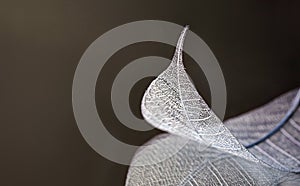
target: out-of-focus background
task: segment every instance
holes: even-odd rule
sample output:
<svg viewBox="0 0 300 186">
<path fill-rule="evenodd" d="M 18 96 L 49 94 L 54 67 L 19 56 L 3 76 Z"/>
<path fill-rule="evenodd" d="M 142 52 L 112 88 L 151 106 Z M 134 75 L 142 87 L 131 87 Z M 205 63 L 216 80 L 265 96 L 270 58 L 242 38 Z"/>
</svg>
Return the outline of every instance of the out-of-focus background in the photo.
<svg viewBox="0 0 300 186">
<path fill-rule="evenodd" d="M 72 109 L 72 83 L 75 70 L 83 52 L 94 40 L 107 31 L 119 25 L 133 21 L 149 19 L 164 20 L 183 25 L 189 24 L 192 31 L 199 35 L 209 46 L 217 58 L 225 76 L 228 100 L 226 118 L 234 116 L 254 108 L 289 90 L 299 86 L 300 82 L 299 72 L 300 68 L 300 2 L 296 0 L 288 1 L 281 0 L 265 1 L 252 0 L 246 1 L 231 0 L 221 1 L 179 1 L 175 0 L 153 1 L 144 1 L 138 0 L 128 1 L 78 0 L 74 1 L 62 0 L 27 1 L 3 0 L 0 4 L 0 49 L 1 53 L 0 68 L 0 149 L 0 185 L 16 186 L 21 185 L 35 186 L 42 185 L 71 186 L 124 185 L 128 167 L 111 162 L 102 157 L 90 148 L 81 135 L 76 125 Z M 106 64 L 104 73 L 98 81 L 96 91 L 96 100 L 99 114 L 108 122 L 106 126 L 116 138 L 130 144 L 141 144 L 160 132 L 156 130 L 146 132 L 138 132 L 127 128 L 120 124 L 113 113 L 110 101 L 110 91 L 113 78 L 124 66 L 134 59 L 149 55 L 156 55 L 171 58 L 175 47 L 158 43 L 147 42 L 129 46 L 115 53 Z M 204 75 L 189 56 L 185 55 L 187 69 L 201 94 L 210 104 L 210 92 Z M 145 78 L 137 83 L 132 90 L 129 98 L 132 111 L 137 117 L 141 117 L 139 106 L 143 92 L 153 78 Z"/>
</svg>

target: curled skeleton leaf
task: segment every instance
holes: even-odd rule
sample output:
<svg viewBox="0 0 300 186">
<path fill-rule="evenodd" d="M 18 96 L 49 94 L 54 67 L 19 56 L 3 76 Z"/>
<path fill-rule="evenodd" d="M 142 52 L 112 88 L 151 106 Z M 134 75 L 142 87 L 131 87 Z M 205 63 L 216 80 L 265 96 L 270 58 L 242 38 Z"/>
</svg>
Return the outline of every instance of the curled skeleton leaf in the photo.
<svg viewBox="0 0 300 186">
<path fill-rule="evenodd" d="M 139 149 L 133 159 L 127 175 L 126 185 L 131 186 L 139 186 L 146 185 L 150 186 L 163 185 L 171 186 L 176 185 L 184 186 L 213 185 L 295 185 L 299 179 L 298 175 L 290 172 L 277 169 L 267 164 L 263 163 L 264 158 L 257 158 L 244 147 L 230 132 L 204 101 L 195 88 L 185 71 L 182 59 L 182 52 L 184 39 L 189 27 L 185 27 L 180 36 L 177 45 L 174 56 L 169 67 L 158 76 L 149 86 L 144 95 L 141 106 L 142 113 L 146 121 L 157 128 L 170 133 L 158 136 Z"/>
<path fill-rule="evenodd" d="M 165 131 L 186 137 L 204 144 L 210 145 L 223 151 L 228 152 L 243 157 L 252 161 L 258 161 L 255 157 L 246 150 L 244 146 L 240 144 L 237 140 L 223 124 L 222 122 L 208 106 L 199 94 L 185 71 L 182 59 L 182 54 L 183 44 L 188 27 L 185 27 L 179 38 L 174 56 L 168 68 L 163 72 L 150 84 L 143 97 L 141 107 L 142 113 L 146 121 L 147 121 L 155 127 Z"/>
<path fill-rule="evenodd" d="M 298 173 L 300 172 L 300 110 L 299 105 L 295 105 L 296 109 L 292 116 L 286 120 L 283 126 L 279 128 L 277 132 L 260 143 L 259 143 L 248 149 L 252 153 L 260 160 L 276 168 Z M 289 109 L 293 107 L 293 104 L 299 104 L 298 100 L 300 99 L 300 91 L 294 90 L 283 95 L 267 104 L 266 105 L 237 117 L 228 120 L 224 123 L 234 135 L 240 140 L 243 145 L 255 144 L 257 140 L 266 135 L 280 123 L 281 119 L 288 113 Z"/>
</svg>

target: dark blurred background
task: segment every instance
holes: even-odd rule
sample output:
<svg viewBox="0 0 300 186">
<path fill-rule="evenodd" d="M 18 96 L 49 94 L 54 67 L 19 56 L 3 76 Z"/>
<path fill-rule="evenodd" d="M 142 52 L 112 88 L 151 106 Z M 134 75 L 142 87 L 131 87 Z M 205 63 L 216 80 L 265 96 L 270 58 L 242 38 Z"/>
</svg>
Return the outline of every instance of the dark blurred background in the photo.
<svg viewBox="0 0 300 186">
<path fill-rule="evenodd" d="M 208 45 L 217 57 L 225 77 L 228 95 L 226 118 L 232 117 L 261 105 L 281 94 L 300 85 L 300 11 L 300 1 L 295 0 L 287 1 L 282 0 L 264 1 L 253 0 L 247 1 L 232 0 L 220 1 L 179 1 L 175 0 L 153 1 L 136 0 L 132 1 L 73 0 L 45 0 L 9 1 L 1 0 L 0 5 L 0 49 L 1 53 L 0 72 L 0 142 L 1 146 L 0 159 L 0 185 L 22 185 L 35 186 L 39 185 L 74 186 L 124 185 L 128 167 L 111 162 L 102 157 L 90 148 L 81 135 L 75 122 L 72 109 L 72 83 L 74 72 L 82 54 L 93 41 L 108 30 L 128 22 L 147 19 L 155 19 L 168 21 L 183 25 L 189 24 L 192 31 L 199 35 Z M 104 73 L 98 81 L 96 91 L 96 99 L 99 115 L 111 124 L 106 126 L 114 136 L 127 143 L 142 144 L 160 131 L 138 132 L 122 126 L 112 112 L 110 100 L 111 83 L 116 74 L 127 64 L 134 59 L 150 55 L 156 55 L 171 58 L 174 51 L 173 47 L 158 43 L 146 42 L 129 46 L 115 53 L 106 64 Z M 207 82 L 201 69 L 195 67 L 193 60 L 185 55 L 187 69 L 203 97 L 210 103 L 210 95 Z M 145 78 L 137 83 L 132 90 L 130 96 L 131 109 L 137 117 L 141 117 L 139 107 L 141 96 L 152 78 Z"/>
</svg>

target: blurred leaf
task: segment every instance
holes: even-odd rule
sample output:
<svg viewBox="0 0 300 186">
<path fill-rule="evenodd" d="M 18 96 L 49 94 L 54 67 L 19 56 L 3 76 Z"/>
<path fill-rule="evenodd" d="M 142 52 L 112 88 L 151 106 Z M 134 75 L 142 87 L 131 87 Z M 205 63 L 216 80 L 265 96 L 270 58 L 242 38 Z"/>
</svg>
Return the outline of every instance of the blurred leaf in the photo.
<svg viewBox="0 0 300 186">
<path fill-rule="evenodd" d="M 272 166 L 283 170 L 287 170 L 295 172 L 300 172 L 300 109 L 298 104 L 297 106 L 297 110 L 276 133 L 257 145 L 249 149 L 257 158 Z M 280 121 L 285 115 L 291 107 L 293 100 L 297 94 L 297 90 L 293 90 L 283 95 L 269 103 L 259 108 L 229 120 L 224 123 L 229 129 L 239 140 L 244 145 L 248 145 L 256 141 L 269 133 Z"/>
</svg>

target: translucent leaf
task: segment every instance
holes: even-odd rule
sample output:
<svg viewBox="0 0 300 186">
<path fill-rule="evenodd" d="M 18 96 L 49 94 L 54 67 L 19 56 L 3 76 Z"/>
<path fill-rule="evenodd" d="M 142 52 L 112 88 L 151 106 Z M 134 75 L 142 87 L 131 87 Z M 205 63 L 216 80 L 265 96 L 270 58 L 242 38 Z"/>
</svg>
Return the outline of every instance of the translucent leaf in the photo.
<svg viewBox="0 0 300 186">
<path fill-rule="evenodd" d="M 297 185 L 299 182 L 299 175 L 278 169 L 276 169 L 260 161 L 248 151 L 238 141 L 223 124 L 208 106 L 197 92 L 184 69 L 182 61 L 182 52 L 183 42 L 188 28 L 186 27 L 182 32 L 179 38 L 174 56 L 169 67 L 156 78 L 149 86 L 144 95 L 141 106 L 143 117 L 151 124 L 155 127 L 170 133 L 158 136 L 145 145 L 151 145 L 151 149 L 144 146 L 139 149 L 132 161 L 132 165 L 128 172 L 126 183 L 127 186 L 156 185 L 178 185 L 182 186 L 205 185 Z M 159 161 L 163 155 L 168 158 Z M 189 139 L 185 145 L 181 144 Z M 175 154 L 174 149 L 178 150 Z"/>
<path fill-rule="evenodd" d="M 156 164 L 141 166 L 131 166 L 127 176 L 126 185 L 131 186 L 144 186 L 177 185 L 181 186 L 220 185 L 276 185 L 280 184 L 287 185 L 294 185 L 300 180 L 295 178 L 295 175 L 270 168 L 258 162 L 257 163 L 231 154 L 222 152 L 218 149 L 204 146 L 196 141 L 190 140 L 182 149 L 170 158 Z M 170 154 L 170 148 L 180 147 L 183 137 L 170 134 L 163 134 L 149 141 L 146 145 L 156 145 L 156 147 L 149 150 L 149 148 L 141 148 L 136 154 L 132 163 L 142 165 L 155 160 L 159 154 Z M 165 143 L 156 143 L 163 138 Z"/>
<path fill-rule="evenodd" d="M 245 158 L 257 162 L 258 160 L 244 148 L 222 123 L 221 121 L 208 106 L 203 99 L 198 93 L 196 89 L 190 80 L 184 68 L 182 60 L 182 52 L 184 39 L 189 27 L 185 27 L 179 38 L 174 56 L 169 67 L 156 78 L 149 86 L 144 95 L 141 106 L 142 113 L 146 121 L 147 121 L 155 127 L 168 132 L 186 137 L 225 151 Z"/>
<path fill-rule="evenodd" d="M 300 172 L 300 109 L 299 105 L 297 110 L 287 122 L 276 133 L 257 145 L 249 149 L 257 158 L 276 168 L 296 172 Z M 242 144 L 247 145 L 253 143 L 270 132 L 279 122 L 285 115 L 288 111 L 292 104 L 293 99 L 297 96 L 297 90 L 293 90 L 285 94 L 265 105 L 259 108 L 232 119 L 225 122 L 225 124 L 236 137 L 240 140 Z"/>
</svg>

